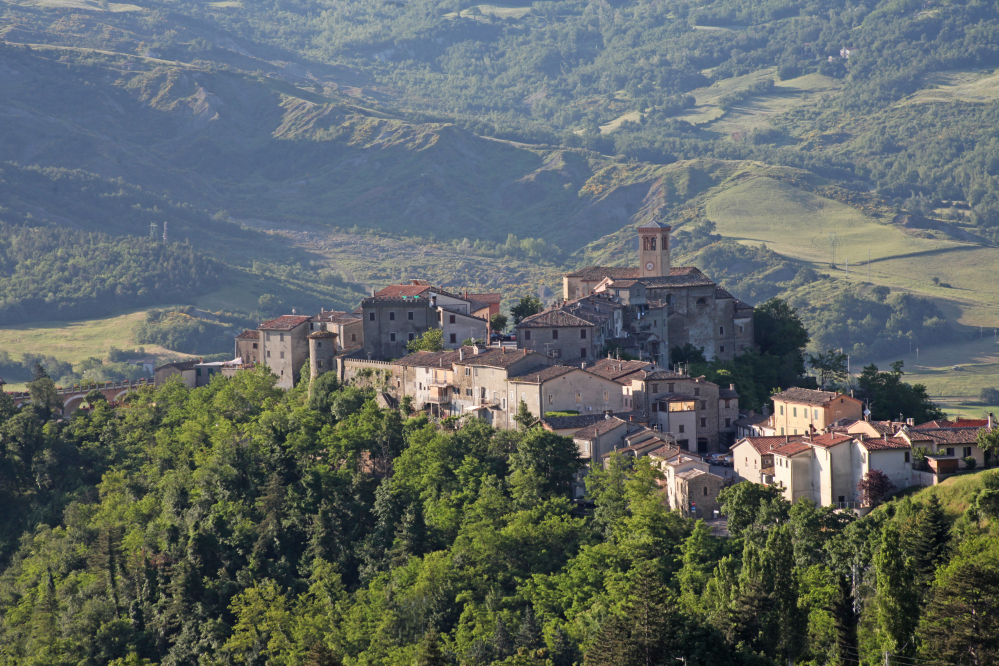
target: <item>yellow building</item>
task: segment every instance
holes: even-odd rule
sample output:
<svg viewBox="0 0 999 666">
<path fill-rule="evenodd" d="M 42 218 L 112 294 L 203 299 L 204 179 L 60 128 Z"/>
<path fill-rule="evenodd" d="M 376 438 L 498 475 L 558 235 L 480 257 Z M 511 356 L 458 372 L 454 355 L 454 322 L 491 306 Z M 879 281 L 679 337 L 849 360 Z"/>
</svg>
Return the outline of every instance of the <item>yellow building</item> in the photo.
<svg viewBox="0 0 999 666">
<path fill-rule="evenodd" d="M 858 420 L 863 418 L 863 402 L 841 393 L 800 388 L 791 388 L 772 396 L 774 407 L 773 423 L 777 435 L 793 435 L 824 432 L 825 428 L 842 419 L 851 419 Z"/>
</svg>

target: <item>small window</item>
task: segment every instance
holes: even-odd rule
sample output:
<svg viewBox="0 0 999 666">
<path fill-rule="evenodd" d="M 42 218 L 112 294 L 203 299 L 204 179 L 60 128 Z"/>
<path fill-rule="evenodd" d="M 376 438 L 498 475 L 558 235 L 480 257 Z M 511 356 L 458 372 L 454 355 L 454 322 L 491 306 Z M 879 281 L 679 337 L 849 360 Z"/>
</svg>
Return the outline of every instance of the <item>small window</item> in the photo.
<svg viewBox="0 0 999 666">
<path fill-rule="evenodd" d="M 280 352 L 280 358 L 283 359 L 285 358 L 285 352 L 281 351 L 283 352 Z"/>
<path fill-rule="evenodd" d="M 352 333 L 351 336 L 351 341 L 354 342 L 356 341 L 356 334 Z"/>
<path fill-rule="evenodd" d="M 724 335 L 724 326 L 720 326 L 719 329 L 719 335 Z"/>
<path fill-rule="evenodd" d="M 971 456 L 972 454 L 972 448 L 970 447 L 964 447 L 963 452 L 963 457 L 967 458 Z"/>
<path fill-rule="evenodd" d="M 456 320 L 456 316 L 452 314 L 453 315 L 449 315 L 449 323 L 451 324 L 455 324 Z"/>
<path fill-rule="evenodd" d="M 694 391 L 694 396 L 700 396 L 700 388 L 695 388 Z"/>
<path fill-rule="evenodd" d="M 720 353 L 724 353 L 725 351 L 725 347 L 726 346 L 722 345 L 720 347 Z"/>
<path fill-rule="evenodd" d="M 449 337 L 449 340 L 451 344 L 455 344 L 456 342 L 456 335 L 455 333 L 451 333 Z"/>
<path fill-rule="evenodd" d="M 310 330 L 315 330 L 314 327 L 314 323 L 311 323 L 310 321 Z"/>
<path fill-rule="evenodd" d="M 582 358 L 586 358 L 587 356 L 587 349 L 585 348 L 581 348 L 580 353 L 580 357 Z"/>
<path fill-rule="evenodd" d="M 323 367 L 323 360 L 318 360 L 317 364 L 319 368 Z"/>
<path fill-rule="evenodd" d="M 252 343 L 252 349 L 258 349 L 258 343 Z"/>
<path fill-rule="evenodd" d="M 389 319 L 390 321 L 394 321 L 395 319 L 395 313 L 394 311 L 390 311 L 389 314 Z"/>
<path fill-rule="evenodd" d="M 696 299 L 696 304 L 699 305 L 705 305 L 707 304 L 707 300 L 703 297 Z"/>
<path fill-rule="evenodd" d="M 706 496 L 708 495 L 708 489 L 705 485 L 702 489 L 703 491 L 703 495 Z"/>
<path fill-rule="evenodd" d="M 530 340 L 531 338 L 531 331 L 529 330 L 525 330 L 524 333 L 524 339 L 526 340 Z"/>
<path fill-rule="evenodd" d="M 317 348 L 321 347 L 322 344 L 321 341 L 317 341 Z"/>
<path fill-rule="evenodd" d="M 552 334 L 552 338 L 553 340 L 557 340 L 559 336 L 558 337 L 559 332 L 558 329 L 553 329 Z"/>
<path fill-rule="evenodd" d="M 395 342 L 396 340 L 396 333 L 392 332 L 390 334 L 390 340 L 391 342 Z"/>
<path fill-rule="evenodd" d="M 668 392 L 674 392 L 674 388 L 675 384 L 673 383 L 668 383 Z"/>
<path fill-rule="evenodd" d="M 796 418 L 798 414 L 797 412 L 797 408 L 795 406 L 792 411 L 793 411 L 793 416 Z"/>
<path fill-rule="evenodd" d="M 784 406 L 782 405 L 780 406 L 779 407 L 779 412 L 782 417 L 784 414 Z"/>
<path fill-rule="evenodd" d="M 269 358 L 271 357 L 271 352 L 272 351 L 268 350 L 266 352 L 266 357 Z"/>
<path fill-rule="evenodd" d="M 414 333 L 410 332 L 409 334 L 408 332 L 408 340 L 411 341 L 415 339 L 415 337 Z"/>
<path fill-rule="evenodd" d="M 909 452 L 905 452 L 904 455 L 904 461 L 905 463 L 909 463 L 910 461 L 910 454 Z"/>
<path fill-rule="evenodd" d="M 282 333 L 280 334 L 279 335 L 279 341 L 282 342 L 284 341 L 284 334 Z"/>
<path fill-rule="evenodd" d="M 951 447 L 947 447 L 949 448 L 946 448 L 946 455 L 950 456 L 954 456 L 954 453 L 955 449 Z"/>
<path fill-rule="evenodd" d="M 375 312 L 373 311 L 369 313 L 369 321 L 375 321 Z"/>
<path fill-rule="evenodd" d="M 471 376 L 471 369 L 470 367 L 466 367 L 465 366 L 464 371 L 465 376 Z"/>
<path fill-rule="evenodd" d="M 659 391 L 659 385 L 657 384 L 652 384 L 652 393 L 658 393 Z"/>
<path fill-rule="evenodd" d="M 731 418 L 726 418 L 725 421 L 725 426 L 726 428 L 731 427 Z"/>
<path fill-rule="evenodd" d="M 407 318 L 409 321 L 413 321 L 414 319 L 414 312 L 412 311 L 408 311 L 407 314 Z"/>
<path fill-rule="evenodd" d="M 700 409 L 702 410 L 706 410 L 706 402 L 705 400 L 701 400 L 700 403 Z"/>
<path fill-rule="evenodd" d="M 472 389 L 470 388 L 466 388 L 465 391 L 465 393 L 467 397 L 471 397 L 472 395 Z"/>
<path fill-rule="evenodd" d="M 577 392 L 576 394 L 575 392 L 575 402 L 577 403 L 581 403 L 581 393 Z"/>
<path fill-rule="evenodd" d="M 554 400 L 554 395 L 552 394 L 548 394 L 548 404 L 551 405 L 553 404 Z"/>
<path fill-rule="evenodd" d="M 587 335 L 587 333 L 586 329 L 581 329 L 580 332 L 580 338 L 582 339 L 586 339 Z"/>
<path fill-rule="evenodd" d="M 731 400 L 729 399 L 725 399 L 724 402 L 724 406 L 726 409 L 731 408 Z"/>
<path fill-rule="evenodd" d="M 605 391 L 607 390 L 603 391 L 603 399 L 606 403 L 609 399 L 609 391 Z"/>
<path fill-rule="evenodd" d="M 684 433 L 685 432 L 685 428 L 684 424 L 679 424 L 678 428 L 678 432 L 680 433 Z"/>
<path fill-rule="evenodd" d="M 704 417 L 700 418 L 700 427 L 705 428 L 706 426 L 706 418 L 702 418 Z"/>
</svg>

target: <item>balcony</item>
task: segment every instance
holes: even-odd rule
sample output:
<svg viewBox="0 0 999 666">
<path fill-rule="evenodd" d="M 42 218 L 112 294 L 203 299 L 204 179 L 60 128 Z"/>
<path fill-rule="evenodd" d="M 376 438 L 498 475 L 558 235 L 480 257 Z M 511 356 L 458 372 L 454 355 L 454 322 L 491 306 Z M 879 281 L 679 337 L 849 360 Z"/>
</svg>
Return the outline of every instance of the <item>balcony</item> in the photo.
<svg viewBox="0 0 999 666">
<path fill-rule="evenodd" d="M 428 393 L 425 402 L 436 404 L 447 404 L 451 402 L 450 392 L 446 386 L 438 386 L 430 385 Z"/>
</svg>

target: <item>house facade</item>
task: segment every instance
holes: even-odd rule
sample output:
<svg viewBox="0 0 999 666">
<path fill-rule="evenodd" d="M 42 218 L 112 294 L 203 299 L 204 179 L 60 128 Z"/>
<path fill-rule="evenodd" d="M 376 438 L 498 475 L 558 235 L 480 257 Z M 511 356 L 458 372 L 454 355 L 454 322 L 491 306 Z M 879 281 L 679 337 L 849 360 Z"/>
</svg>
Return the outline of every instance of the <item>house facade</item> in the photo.
<svg viewBox="0 0 999 666">
<path fill-rule="evenodd" d="M 264 322 L 259 325 L 260 361 L 269 368 L 278 377 L 277 388 L 290 389 L 298 381 L 302 367 L 309 362 L 308 323 L 311 317 L 296 315 L 284 315 Z"/>
<path fill-rule="evenodd" d="M 836 422 L 845 419 L 863 420 L 863 405 L 862 401 L 840 393 L 801 388 L 791 388 L 771 396 L 774 405 L 773 424 L 776 435 L 792 435 L 824 432 Z"/>
</svg>

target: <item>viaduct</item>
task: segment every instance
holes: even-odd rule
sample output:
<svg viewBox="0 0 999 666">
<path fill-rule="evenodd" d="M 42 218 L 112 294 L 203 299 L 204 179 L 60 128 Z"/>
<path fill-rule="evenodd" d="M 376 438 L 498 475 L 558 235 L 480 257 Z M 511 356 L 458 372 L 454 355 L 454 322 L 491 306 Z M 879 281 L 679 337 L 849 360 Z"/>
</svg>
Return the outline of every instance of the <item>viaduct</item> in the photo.
<svg viewBox="0 0 999 666">
<path fill-rule="evenodd" d="M 83 402 L 88 392 L 98 390 L 104 395 L 108 402 L 113 404 L 128 392 L 147 386 L 152 386 L 154 382 L 143 379 L 137 380 L 130 380 L 80 385 L 67 388 L 58 388 L 57 392 L 64 400 L 63 412 L 64 416 L 68 416 L 77 410 Z M 26 391 L 9 393 L 17 407 L 31 402 L 30 394 Z"/>
</svg>

